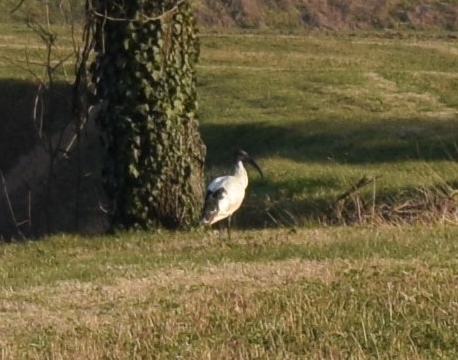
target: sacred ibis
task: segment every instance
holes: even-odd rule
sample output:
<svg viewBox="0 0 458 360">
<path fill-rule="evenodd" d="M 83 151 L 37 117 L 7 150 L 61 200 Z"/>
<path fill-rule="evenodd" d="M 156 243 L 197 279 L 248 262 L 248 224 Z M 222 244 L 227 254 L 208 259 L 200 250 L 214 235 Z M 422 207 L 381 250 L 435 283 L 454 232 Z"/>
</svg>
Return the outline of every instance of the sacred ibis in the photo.
<svg viewBox="0 0 458 360">
<path fill-rule="evenodd" d="M 263 173 L 255 161 L 244 150 L 238 150 L 235 156 L 235 164 L 233 174 L 224 176 L 218 177 L 211 181 L 207 188 L 202 214 L 201 223 L 205 225 L 211 225 L 224 219 L 227 219 L 227 227 L 228 237 L 230 240 L 230 234 L 231 218 L 234 212 L 239 209 L 243 201 L 245 194 L 245 190 L 248 184 L 248 176 L 243 163 L 247 163 L 253 166 L 263 178 Z"/>
</svg>

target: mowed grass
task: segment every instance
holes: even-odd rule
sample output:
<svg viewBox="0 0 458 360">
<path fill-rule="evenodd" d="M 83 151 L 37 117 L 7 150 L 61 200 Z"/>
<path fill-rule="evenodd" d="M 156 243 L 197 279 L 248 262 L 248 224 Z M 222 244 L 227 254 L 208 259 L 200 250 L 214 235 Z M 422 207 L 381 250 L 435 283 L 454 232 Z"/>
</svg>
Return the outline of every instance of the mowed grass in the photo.
<svg viewBox="0 0 458 360">
<path fill-rule="evenodd" d="M 175 358 L 198 359 L 269 358 L 273 359 L 332 358 L 407 358 L 412 359 L 455 358 L 458 344 L 458 293 L 456 289 L 458 262 L 457 228 L 445 226 L 427 227 L 361 227 L 235 231 L 231 242 L 223 241 L 214 233 L 125 233 L 110 237 L 87 239 L 69 236 L 56 236 L 40 241 L 2 246 L 0 269 L 2 284 L 0 296 L 2 359 L 170 359 Z"/>
<path fill-rule="evenodd" d="M 40 80 L 45 83 L 49 80 L 46 72 L 46 68 L 48 64 L 47 46 L 45 41 L 40 38 L 38 31 L 30 27 L 20 23 L 7 23 L 0 24 L 0 79 L 28 80 L 35 84 Z M 81 27 L 75 26 L 74 32 L 70 27 L 53 27 L 48 29 L 43 25 L 45 30 L 49 30 L 49 34 L 54 34 L 56 37 L 52 46 L 52 52 L 50 58 L 50 66 L 53 67 L 53 80 L 57 81 L 74 82 L 74 77 L 75 49 L 83 46 L 81 35 Z"/>
<path fill-rule="evenodd" d="M 235 33 L 201 32 L 201 59 L 197 67 L 199 110 L 202 137 L 207 146 L 207 162 L 208 178 L 230 170 L 234 150 L 242 148 L 254 156 L 266 173 L 263 181 L 252 172 L 252 186 L 238 223 L 241 227 L 289 225 L 303 225 L 316 220 L 333 201 L 364 176 L 377 179 L 375 191 L 378 198 L 395 197 L 401 192 L 447 184 L 452 189 L 456 186 L 457 132 L 458 78 L 456 63 L 458 44 L 448 33 L 387 32 L 332 34 L 319 33 L 295 35 L 252 33 Z M 7 41 L 0 48 L 0 77 L 17 79 L 32 78 L 26 69 L 29 63 L 34 76 L 47 80 L 42 66 L 45 58 L 44 45 L 32 31 L 20 25 L 8 26 L 2 24 L 1 29 Z M 73 51 L 72 38 L 69 29 L 54 28 L 58 35 L 52 63 L 63 63 L 54 70 L 56 78 L 71 83 L 74 57 L 67 58 Z M 276 213 L 274 220 L 266 214 L 266 209 Z M 81 46 L 80 36 L 75 35 L 76 46 Z"/>
<path fill-rule="evenodd" d="M 435 34 L 378 32 L 369 34 L 256 35 L 246 34 L 237 37 L 231 34 L 204 35 L 201 61 L 198 68 L 202 126 L 202 132 L 208 148 L 208 166 L 211 175 L 222 172 L 221 168 L 230 162 L 232 150 L 243 147 L 259 160 L 267 176 L 262 181 L 253 173 L 253 208 L 275 209 L 275 220 L 260 219 L 251 208 L 251 197 L 242 212 L 246 211 L 241 224 L 249 227 L 255 220 L 258 225 L 273 224 L 305 224 L 317 208 L 322 210 L 364 176 L 377 179 L 375 191 L 378 197 L 396 197 L 399 193 L 419 188 L 427 189 L 447 182 L 454 189 L 456 182 L 458 96 L 456 91 L 458 80 L 456 63 L 457 43 L 445 34 Z"/>
<path fill-rule="evenodd" d="M 446 184 L 453 190 L 456 184 L 457 56 L 458 43 L 444 34 L 378 33 L 292 35 L 249 33 L 201 33 L 201 59 L 197 69 L 202 136 L 207 144 L 208 178 L 230 169 L 233 149 L 243 148 L 253 155 L 266 173 L 263 180 L 250 170 L 251 181 L 245 203 L 237 215 L 231 242 L 215 233 L 196 230 L 192 232 L 122 233 L 106 237 L 54 236 L 34 242 L 0 244 L 0 346 L 2 359 L 436 359 L 455 359 L 458 346 L 457 228 L 451 219 L 413 226 L 374 225 L 356 226 L 323 226 L 313 217 L 327 210 L 336 198 L 364 176 L 379 178 L 369 190 L 378 195 L 391 195 Z M 22 28 L 1 27 L 3 36 L 12 36 L 0 50 L 1 78 L 24 79 L 30 76 L 12 60 L 23 61 L 27 46 L 40 48 L 39 42 Z M 70 50 L 68 31 L 61 49 Z M 56 75 L 64 80 L 63 70 Z"/>
</svg>

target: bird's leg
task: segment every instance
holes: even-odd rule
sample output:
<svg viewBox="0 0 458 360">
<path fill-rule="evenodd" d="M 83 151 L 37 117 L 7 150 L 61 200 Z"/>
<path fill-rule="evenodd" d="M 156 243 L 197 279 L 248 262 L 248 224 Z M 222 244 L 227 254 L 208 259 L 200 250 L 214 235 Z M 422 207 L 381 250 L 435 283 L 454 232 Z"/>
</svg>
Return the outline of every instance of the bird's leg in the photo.
<svg viewBox="0 0 458 360">
<path fill-rule="evenodd" d="M 217 224 L 218 230 L 218 236 L 221 241 L 222 226 L 223 228 L 222 222 L 218 222 Z"/>
<path fill-rule="evenodd" d="M 227 228 L 228 236 L 228 240 L 231 240 L 230 225 L 231 227 L 231 217 L 230 215 L 227 219 Z"/>
</svg>

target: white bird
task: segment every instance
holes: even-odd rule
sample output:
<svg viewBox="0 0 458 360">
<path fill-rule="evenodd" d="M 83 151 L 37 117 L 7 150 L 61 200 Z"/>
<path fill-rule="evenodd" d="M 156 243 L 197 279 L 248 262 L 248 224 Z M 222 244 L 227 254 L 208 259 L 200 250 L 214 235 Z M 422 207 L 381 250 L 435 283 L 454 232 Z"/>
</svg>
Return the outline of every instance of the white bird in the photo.
<svg viewBox="0 0 458 360">
<path fill-rule="evenodd" d="M 262 171 L 253 159 L 243 150 L 240 150 L 236 153 L 234 170 L 232 175 L 218 177 L 211 181 L 207 188 L 204 205 L 202 212 L 201 224 L 207 225 L 211 225 L 223 219 L 227 219 L 227 225 L 228 237 L 230 240 L 230 233 L 231 217 L 236 210 L 238 210 L 242 203 L 245 195 L 245 190 L 248 184 L 248 176 L 244 166 L 244 162 L 248 163 L 254 167 L 260 174 L 263 177 Z"/>
</svg>

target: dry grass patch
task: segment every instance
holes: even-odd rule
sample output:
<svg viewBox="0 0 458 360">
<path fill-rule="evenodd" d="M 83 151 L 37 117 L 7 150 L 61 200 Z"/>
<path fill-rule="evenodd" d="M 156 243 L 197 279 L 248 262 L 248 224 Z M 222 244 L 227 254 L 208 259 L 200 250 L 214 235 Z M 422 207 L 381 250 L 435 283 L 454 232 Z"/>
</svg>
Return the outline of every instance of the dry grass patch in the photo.
<svg viewBox="0 0 458 360">
<path fill-rule="evenodd" d="M 49 287 L 37 287 L 21 293 L 10 293 L 10 299 L 2 301 L 2 310 L 5 320 L 2 325 L 4 358 L 45 358 L 100 359 L 108 356 L 112 358 L 167 358 L 179 356 L 191 359 L 214 358 L 250 358 L 254 356 L 265 358 L 299 358 L 306 355 L 324 359 L 330 350 L 338 358 L 349 352 L 365 359 L 379 335 L 375 327 L 384 328 L 383 323 L 377 324 L 377 318 L 386 316 L 395 324 L 399 316 L 405 316 L 418 305 L 420 310 L 435 297 L 434 291 L 443 291 L 443 280 L 454 276 L 451 269 L 432 268 L 425 263 L 416 260 L 400 261 L 377 259 L 358 262 L 340 260 L 330 261 L 306 261 L 298 259 L 289 260 L 259 264 L 227 263 L 220 266 L 204 266 L 185 270 L 175 267 L 155 272 L 141 279 L 120 278 L 113 285 L 99 286 L 77 282 L 62 282 Z M 434 318 L 440 321 L 447 316 L 456 316 L 457 306 L 438 305 Z M 438 287 L 434 290 L 426 279 L 437 281 Z M 394 353 L 401 350 L 394 342 L 389 350 Z M 359 311 L 362 318 L 351 320 Z M 357 326 L 352 332 L 348 327 L 351 323 Z M 28 302 L 16 299 L 28 296 Z M 384 300 L 379 303 L 378 296 L 385 296 Z M 401 344 L 407 341 L 401 333 Z"/>
<path fill-rule="evenodd" d="M 8 344 L 25 331 L 36 328 L 45 329 L 51 327 L 60 333 L 71 331 L 76 325 L 95 330 L 107 324 L 127 320 L 122 318 L 140 310 L 143 314 L 158 311 L 158 299 L 169 298 L 173 293 L 173 300 L 188 308 L 190 312 L 205 298 L 221 291 L 238 289 L 241 297 L 251 297 L 264 290 L 292 284 L 306 280 L 330 282 L 336 269 L 345 265 L 340 262 L 305 261 L 298 259 L 289 260 L 259 264 L 225 263 L 220 266 L 207 266 L 184 269 L 177 267 L 155 271 L 142 278 L 118 278 L 113 285 L 100 285 L 75 281 L 62 281 L 49 286 L 38 286 L 19 291 L 5 289 L 1 291 L 0 309 L 4 319 L 0 325 L 3 345 Z M 130 271 L 126 266 L 125 273 Z"/>
<path fill-rule="evenodd" d="M 442 102 L 437 94 L 426 92 L 419 93 L 406 91 L 400 89 L 395 81 L 385 78 L 382 74 L 374 72 L 366 73 L 367 84 L 363 87 L 359 85 L 345 86 L 328 86 L 323 89 L 324 93 L 330 94 L 332 96 L 344 97 L 346 104 L 341 101 L 344 108 L 351 108 L 361 111 L 368 111 L 383 112 L 382 118 L 392 119 L 397 117 L 410 118 L 416 118 L 420 109 L 422 116 L 443 119 L 453 119 L 458 113 L 457 109 Z M 410 110 L 408 114 L 405 113 Z"/>
<path fill-rule="evenodd" d="M 233 231 L 233 241 L 224 241 L 212 233 L 165 233 L 161 234 L 135 233 L 92 241 L 85 239 L 59 237 L 36 243 L 4 245 L 0 270 L 11 286 L 0 289 L 1 343 L 3 359 L 152 359 L 159 358 L 214 359 L 254 358 L 273 359 L 329 358 L 331 352 L 334 357 L 376 358 L 378 353 L 392 358 L 433 357 L 441 352 L 445 359 L 458 344 L 458 337 L 450 329 L 458 320 L 458 299 L 454 287 L 457 271 L 455 238 L 457 229 L 450 227 L 379 227 L 328 228 Z M 79 273 L 81 267 L 91 272 L 91 278 Z M 13 272 L 17 275 L 13 282 L 9 277 Z M 43 275 L 31 281 L 36 272 Z M 61 277 L 54 277 L 57 269 Z"/>
</svg>

